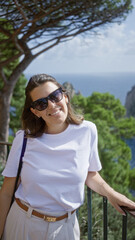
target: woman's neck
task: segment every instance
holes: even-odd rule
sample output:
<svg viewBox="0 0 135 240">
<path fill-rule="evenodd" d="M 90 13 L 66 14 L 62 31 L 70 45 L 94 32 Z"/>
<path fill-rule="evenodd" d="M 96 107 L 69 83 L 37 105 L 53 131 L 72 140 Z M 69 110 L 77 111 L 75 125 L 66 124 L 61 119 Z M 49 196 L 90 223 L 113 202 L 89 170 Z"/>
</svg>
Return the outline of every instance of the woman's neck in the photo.
<svg viewBox="0 0 135 240">
<path fill-rule="evenodd" d="M 50 134 L 58 134 L 64 131 L 65 129 L 66 131 L 66 127 L 67 128 L 69 124 L 65 122 L 65 124 L 60 125 L 56 125 L 55 123 L 54 128 L 52 125 L 51 127 L 45 126 L 45 133 Z"/>
</svg>

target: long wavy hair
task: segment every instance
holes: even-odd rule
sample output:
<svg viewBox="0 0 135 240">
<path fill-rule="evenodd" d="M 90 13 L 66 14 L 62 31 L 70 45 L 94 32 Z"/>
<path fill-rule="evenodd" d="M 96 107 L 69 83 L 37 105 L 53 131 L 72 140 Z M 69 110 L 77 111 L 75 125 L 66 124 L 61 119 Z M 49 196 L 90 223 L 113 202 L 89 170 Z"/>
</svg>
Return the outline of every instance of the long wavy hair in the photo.
<svg viewBox="0 0 135 240">
<path fill-rule="evenodd" d="M 67 105 L 68 109 L 68 113 L 66 121 L 69 124 L 74 124 L 78 125 L 82 123 L 83 119 L 83 117 L 76 114 L 73 109 L 71 105 L 68 93 L 66 91 L 62 85 L 57 82 L 55 78 L 49 75 L 45 74 L 39 74 L 31 77 L 26 87 L 25 94 L 26 95 L 24 107 L 22 114 L 22 126 L 23 130 L 25 130 L 26 135 L 30 137 L 36 137 L 41 136 L 44 132 L 46 122 L 41 118 L 36 117 L 31 111 L 30 108 L 32 103 L 32 99 L 30 95 L 31 91 L 35 88 L 47 82 L 53 82 L 56 86 L 61 87 L 64 93 L 65 94 L 66 94 L 69 100 Z"/>
</svg>

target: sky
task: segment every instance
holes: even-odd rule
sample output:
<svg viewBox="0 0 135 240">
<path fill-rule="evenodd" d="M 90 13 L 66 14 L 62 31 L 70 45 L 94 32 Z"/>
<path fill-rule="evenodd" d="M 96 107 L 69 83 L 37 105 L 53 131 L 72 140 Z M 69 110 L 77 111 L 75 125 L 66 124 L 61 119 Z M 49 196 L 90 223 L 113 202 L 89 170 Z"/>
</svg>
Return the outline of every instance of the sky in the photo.
<svg viewBox="0 0 135 240">
<path fill-rule="evenodd" d="M 135 72 L 135 8 L 132 12 L 128 15 L 126 20 L 121 23 L 120 25 L 116 23 L 108 26 L 100 30 L 100 33 L 96 36 L 87 35 L 84 37 L 78 36 L 71 40 L 61 44 L 55 47 L 44 53 L 34 60 L 24 72 L 26 74 L 35 74 L 39 73 L 56 74 L 70 74 L 77 73 L 86 74 L 95 73 L 126 72 Z M 132 1 L 135 7 L 135 0 Z"/>
</svg>

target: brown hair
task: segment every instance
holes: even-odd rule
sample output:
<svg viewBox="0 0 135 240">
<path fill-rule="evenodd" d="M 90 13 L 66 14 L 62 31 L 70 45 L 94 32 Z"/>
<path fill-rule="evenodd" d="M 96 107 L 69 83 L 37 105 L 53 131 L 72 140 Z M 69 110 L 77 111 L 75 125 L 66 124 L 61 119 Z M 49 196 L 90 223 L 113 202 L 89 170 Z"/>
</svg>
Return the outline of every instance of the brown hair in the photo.
<svg viewBox="0 0 135 240">
<path fill-rule="evenodd" d="M 26 97 L 24 107 L 22 114 L 22 126 L 25 131 L 27 136 L 34 137 L 40 136 L 44 133 L 45 125 L 45 121 L 41 118 L 36 117 L 31 111 L 30 109 L 32 102 L 31 95 L 30 97 L 30 92 L 35 88 L 45 83 L 46 82 L 53 82 L 56 86 L 61 87 L 63 91 L 68 97 L 68 100 L 69 98 L 68 94 L 61 84 L 58 83 L 55 78 L 49 75 L 45 74 L 39 74 L 31 77 L 27 85 L 25 92 Z M 78 116 L 74 111 L 69 100 L 68 105 L 67 104 L 68 110 L 68 115 L 66 121 L 67 123 L 74 124 L 78 125 L 82 123 L 83 119 L 83 117 L 82 116 Z"/>
</svg>

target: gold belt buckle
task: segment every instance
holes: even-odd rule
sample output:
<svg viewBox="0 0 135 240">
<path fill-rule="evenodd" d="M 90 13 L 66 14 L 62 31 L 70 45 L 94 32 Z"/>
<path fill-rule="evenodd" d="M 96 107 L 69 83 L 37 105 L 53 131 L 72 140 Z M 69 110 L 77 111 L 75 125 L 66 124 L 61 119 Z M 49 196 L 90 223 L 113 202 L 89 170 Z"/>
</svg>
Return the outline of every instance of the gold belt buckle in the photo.
<svg viewBox="0 0 135 240">
<path fill-rule="evenodd" d="M 50 216 L 51 217 L 46 216 L 48 217 L 44 216 L 44 220 L 50 222 L 55 222 L 56 221 L 56 217 L 52 217 Z"/>
</svg>

